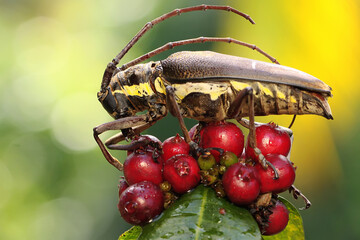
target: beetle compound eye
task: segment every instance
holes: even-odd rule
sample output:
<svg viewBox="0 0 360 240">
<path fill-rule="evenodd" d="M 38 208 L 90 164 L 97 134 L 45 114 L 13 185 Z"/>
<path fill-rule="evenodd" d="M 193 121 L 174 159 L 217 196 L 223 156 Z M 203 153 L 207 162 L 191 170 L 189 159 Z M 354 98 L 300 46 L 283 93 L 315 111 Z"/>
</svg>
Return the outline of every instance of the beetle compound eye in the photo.
<svg viewBox="0 0 360 240">
<path fill-rule="evenodd" d="M 105 93 L 101 94 L 103 95 L 106 94 L 106 96 L 101 96 L 101 98 L 99 98 L 99 100 L 102 104 L 106 111 L 111 115 L 113 114 L 116 109 L 116 102 L 114 97 L 111 93 L 107 92 Z"/>
</svg>

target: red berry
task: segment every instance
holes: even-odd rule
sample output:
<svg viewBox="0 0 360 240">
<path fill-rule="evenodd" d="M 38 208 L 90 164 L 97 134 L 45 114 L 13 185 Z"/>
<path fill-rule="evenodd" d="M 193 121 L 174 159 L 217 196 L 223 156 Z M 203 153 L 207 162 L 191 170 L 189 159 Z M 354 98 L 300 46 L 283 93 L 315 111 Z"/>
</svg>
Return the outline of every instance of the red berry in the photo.
<svg viewBox="0 0 360 240">
<path fill-rule="evenodd" d="M 224 174 L 222 178 L 223 186 L 226 193 L 230 201 L 238 205 L 247 205 L 255 201 L 259 194 L 260 190 L 260 185 L 257 178 L 253 167 L 244 164 L 239 162 L 234 164 L 230 166 Z"/>
<path fill-rule="evenodd" d="M 125 179 L 123 178 L 125 177 L 121 177 L 121 180 L 120 178 L 118 187 L 119 191 L 119 198 L 121 194 L 126 188 L 130 187 L 129 186 Z"/>
<path fill-rule="evenodd" d="M 200 170 L 197 161 L 192 157 L 188 155 L 183 154 L 181 155 L 176 155 L 172 157 L 165 162 L 164 169 L 164 179 L 171 184 L 173 190 L 177 193 L 182 194 L 188 191 L 197 186 L 200 181 Z"/>
<path fill-rule="evenodd" d="M 141 148 L 145 151 L 153 152 L 155 150 L 156 146 L 161 146 L 162 144 L 160 140 L 154 136 L 150 135 L 139 135 L 141 136 L 136 136 L 132 141 L 132 143 L 136 142 L 147 141 L 150 143 L 148 144 L 139 148 Z M 133 153 L 133 150 L 130 150 L 126 152 L 128 156 L 132 153 Z"/>
<path fill-rule="evenodd" d="M 136 225 L 142 225 L 147 223 L 162 212 L 164 203 L 163 194 L 160 187 L 150 182 L 144 181 L 145 182 L 140 182 L 130 186 L 120 195 L 118 206 L 120 213 L 124 220 L 131 224 Z"/>
<path fill-rule="evenodd" d="M 209 123 L 202 128 L 200 132 L 201 133 L 201 137 L 200 141 L 199 146 L 205 149 L 213 147 L 222 149 L 225 151 L 233 152 L 236 156 L 240 156 L 243 151 L 244 145 L 244 136 L 240 128 L 234 124 L 229 122 L 223 121 L 218 122 Z M 220 152 L 213 150 L 210 151 L 214 156 L 218 163 L 219 159 Z"/>
<path fill-rule="evenodd" d="M 282 201 L 277 200 L 274 206 L 269 209 L 273 213 L 269 216 L 268 225 L 268 226 L 263 227 L 262 230 L 262 234 L 265 235 L 273 235 L 278 233 L 285 229 L 288 223 L 289 219 L 289 212 L 285 205 L 281 202 Z"/>
<path fill-rule="evenodd" d="M 257 148 L 259 148 L 264 156 L 268 154 L 279 154 L 287 156 L 290 150 L 291 146 L 291 141 L 290 137 L 287 132 L 280 128 L 274 123 L 264 124 L 256 127 L 256 142 Z M 254 151 L 249 145 L 249 139 L 248 137 L 246 148 L 246 155 L 247 157 L 258 161 L 259 160 Z"/>
<path fill-rule="evenodd" d="M 149 181 L 155 184 L 159 184 L 163 181 L 162 170 L 162 164 L 154 160 L 151 152 L 146 152 L 138 150 L 128 156 L 124 163 L 124 174 L 125 178 L 129 185 L 139 182 L 144 181 Z"/>
<path fill-rule="evenodd" d="M 271 192 L 278 193 L 282 192 L 286 190 L 294 183 L 295 179 L 295 170 L 291 163 L 285 156 L 277 154 L 270 154 L 265 156 L 268 161 L 273 164 L 279 175 L 279 179 L 274 179 L 275 175 L 274 171 L 269 165 L 267 169 L 264 169 L 260 164 L 256 164 L 255 169 L 257 170 L 257 174 L 260 182 L 260 192 L 262 193 Z"/>
<path fill-rule="evenodd" d="M 175 136 L 171 137 L 167 139 L 162 143 L 163 153 L 162 157 L 163 157 L 164 162 L 173 156 L 177 155 L 178 154 L 189 154 L 190 147 L 188 143 L 186 143 L 184 139 L 178 134 Z"/>
</svg>

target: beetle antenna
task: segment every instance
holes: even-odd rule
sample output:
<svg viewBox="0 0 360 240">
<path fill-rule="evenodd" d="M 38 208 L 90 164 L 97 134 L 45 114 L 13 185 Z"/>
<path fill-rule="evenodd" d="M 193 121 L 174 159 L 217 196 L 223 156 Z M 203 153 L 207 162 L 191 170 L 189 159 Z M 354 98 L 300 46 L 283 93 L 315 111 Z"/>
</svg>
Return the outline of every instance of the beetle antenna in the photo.
<svg viewBox="0 0 360 240">
<path fill-rule="evenodd" d="M 191 44 L 197 43 L 214 42 L 218 42 L 233 43 L 255 50 L 267 58 L 272 62 L 278 64 L 280 63 L 273 57 L 259 48 L 255 45 L 244 42 L 231 38 L 227 37 L 228 38 L 214 37 L 199 37 L 197 38 L 188 39 L 172 42 L 170 42 L 158 48 L 139 57 L 125 64 L 120 67 L 120 70 L 124 70 L 128 68 L 146 60 L 163 52 L 174 48 L 175 47 Z"/>
<path fill-rule="evenodd" d="M 183 13 L 196 11 L 215 10 L 222 10 L 234 13 L 241 16 L 249 21 L 253 24 L 255 23 L 250 16 L 235 9 L 229 6 L 206 5 L 205 4 L 201 5 L 184 8 L 178 9 L 174 9 L 174 10 L 163 15 L 145 24 L 143 27 L 130 41 L 122 50 L 107 66 L 104 73 L 101 85 L 101 92 L 105 92 L 105 89 L 108 85 L 115 70 L 118 63 L 125 55 L 136 43 L 141 37 L 155 25 L 161 22 L 174 16 L 177 16 Z"/>
</svg>

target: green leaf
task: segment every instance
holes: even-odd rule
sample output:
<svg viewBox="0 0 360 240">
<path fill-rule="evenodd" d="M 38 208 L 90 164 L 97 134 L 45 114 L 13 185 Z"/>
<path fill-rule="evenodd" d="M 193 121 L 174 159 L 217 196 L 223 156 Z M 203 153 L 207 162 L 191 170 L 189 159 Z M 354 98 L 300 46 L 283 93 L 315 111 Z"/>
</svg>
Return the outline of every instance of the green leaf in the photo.
<svg viewBox="0 0 360 240">
<path fill-rule="evenodd" d="M 138 238 L 142 231 L 142 228 L 138 226 L 135 226 L 131 228 L 125 232 L 120 236 L 118 240 L 134 240 L 138 239 Z"/>
<path fill-rule="evenodd" d="M 301 240 L 305 239 L 304 232 L 303 224 L 301 216 L 297 209 L 289 202 L 285 199 L 281 197 L 279 197 L 281 201 L 285 204 L 289 211 L 289 221 L 287 227 L 281 232 L 277 234 L 270 236 L 263 236 L 263 240 L 285 240 L 289 239 L 294 240 Z"/>
<path fill-rule="evenodd" d="M 257 224 L 249 212 L 245 209 L 234 205 L 225 199 L 221 198 L 217 198 L 213 189 L 200 185 L 193 191 L 184 195 L 178 200 L 155 221 L 143 227 L 143 230 L 139 238 L 148 240 L 153 239 L 233 239 L 252 240 L 261 239 L 261 235 Z M 225 209 L 225 214 L 220 214 L 220 209 Z"/>
<path fill-rule="evenodd" d="M 305 240 L 302 219 L 297 209 L 289 202 L 280 196 L 280 200 L 285 204 L 289 211 L 289 222 L 287 226 L 281 233 L 270 236 L 261 236 L 256 222 L 247 210 L 234 205 L 225 199 L 217 198 L 214 192 L 211 188 L 200 185 L 192 192 L 184 195 L 160 216 L 158 219 L 142 228 L 138 226 L 133 227 L 129 230 L 120 236 L 119 240 L 152 239 L 252 239 L 275 240 L 285 240 L 289 239 L 296 240 Z M 225 209 L 225 215 L 220 214 L 219 209 Z"/>
</svg>

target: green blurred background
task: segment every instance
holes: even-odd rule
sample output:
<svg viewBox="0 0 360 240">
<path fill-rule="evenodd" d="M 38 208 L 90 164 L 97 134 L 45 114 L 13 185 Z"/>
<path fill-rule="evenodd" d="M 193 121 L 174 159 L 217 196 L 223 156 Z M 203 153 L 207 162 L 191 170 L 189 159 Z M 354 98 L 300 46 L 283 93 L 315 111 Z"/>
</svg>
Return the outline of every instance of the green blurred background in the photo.
<svg viewBox="0 0 360 240">
<path fill-rule="evenodd" d="M 334 96 L 330 101 L 333 110 L 334 122 L 315 116 L 299 116 L 293 128 L 295 136 L 291 159 L 298 166 L 296 184 L 312 201 L 313 205 L 308 211 L 302 211 L 307 239 L 360 239 L 360 190 L 360 142 L 359 111 L 360 71 L 359 56 L 360 28 L 359 1 L 309 1 L 227 1 L 107 0 L 101 1 L 69 0 L 55 1 L 33 0 L 0 0 L 0 214 L 0 239 L 54 239 L 115 239 L 130 226 L 123 222 L 117 210 L 117 184 L 120 173 L 106 162 L 92 137 L 92 128 L 111 119 L 98 102 L 96 96 L 105 66 L 146 22 L 172 9 L 204 3 L 231 5 L 251 15 L 257 24 L 253 26 L 240 17 L 225 12 L 187 13 L 154 27 L 125 57 L 123 63 L 170 41 L 201 36 L 228 36 L 257 45 L 278 59 L 280 63 L 305 71 L 323 80 L 332 87 Z M 243 47 L 225 44 L 202 44 L 177 49 L 205 50 L 209 49 L 266 61 L 263 56 Z M 164 140 L 179 131 L 176 120 L 169 116 L 151 128 L 148 132 Z M 290 116 L 256 118 L 263 123 L 272 120 L 287 127 L 291 120 Z M 170 55 L 170 50 L 154 59 L 160 59 Z M 124 159 L 124 153 L 112 152 L 120 159 Z M 291 201 L 300 207 L 303 201 Z M 187 121 L 189 127 L 195 122 Z M 104 133 L 103 139 L 111 135 Z"/>
</svg>

